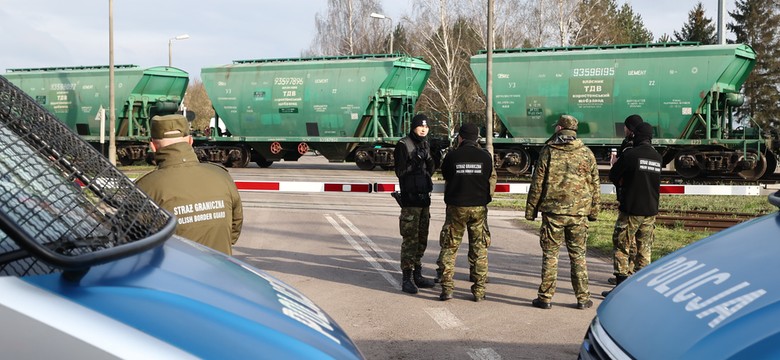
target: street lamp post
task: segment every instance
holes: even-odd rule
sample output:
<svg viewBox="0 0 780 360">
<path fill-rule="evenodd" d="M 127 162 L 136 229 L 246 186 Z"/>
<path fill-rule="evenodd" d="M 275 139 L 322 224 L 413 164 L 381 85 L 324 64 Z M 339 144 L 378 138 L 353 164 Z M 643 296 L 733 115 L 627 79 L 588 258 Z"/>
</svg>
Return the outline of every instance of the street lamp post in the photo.
<svg viewBox="0 0 780 360">
<path fill-rule="evenodd" d="M 173 38 L 170 38 L 168 44 L 168 62 L 170 68 L 172 65 L 172 42 L 175 40 L 183 40 L 188 39 L 191 37 L 187 34 L 183 34 L 177 36 Z"/>
<path fill-rule="evenodd" d="M 393 52 L 393 40 L 394 33 L 392 23 L 392 19 L 382 14 L 376 13 L 372 13 L 371 12 L 370 17 L 378 19 L 386 19 L 390 21 L 390 46 L 389 46 L 391 55 Z"/>
</svg>

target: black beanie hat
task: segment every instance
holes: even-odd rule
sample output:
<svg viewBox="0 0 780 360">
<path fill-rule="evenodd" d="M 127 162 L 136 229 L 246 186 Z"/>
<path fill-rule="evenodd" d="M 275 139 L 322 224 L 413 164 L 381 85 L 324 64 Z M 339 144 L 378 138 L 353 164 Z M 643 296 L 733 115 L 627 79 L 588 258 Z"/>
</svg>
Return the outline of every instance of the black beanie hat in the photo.
<svg viewBox="0 0 780 360">
<path fill-rule="evenodd" d="M 429 123 L 429 120 L 427 116 L 423 114 L 417 114 L 412 118 L 411 127 L 412 130 L 417 127 L 422 126 L 429 126 L 428 121 Z"/>
<path fill-rule="evenodd" d="M 634 145 L 637 145 L 644 141 L 648 141 L 652 139 L 653 135 L 653 127 L 648 123 L 643 122 L 637 125 L 634 131 Z"/>
<path fill-rule="evenodd" d="M 634 114 L 629 116 L 625 119 L 624 124 L 630 131 L 635 132 L 638 125 L 644 122 L 640 115 Z"/>
<path fill-rule="evenodd" d="M 465 140 L 477 141 L 479 134 L 479 130 L 475 124 L 471 123 L 466 123 L 461 126 L 459 130 L 459 135 Z"/>
</svg>

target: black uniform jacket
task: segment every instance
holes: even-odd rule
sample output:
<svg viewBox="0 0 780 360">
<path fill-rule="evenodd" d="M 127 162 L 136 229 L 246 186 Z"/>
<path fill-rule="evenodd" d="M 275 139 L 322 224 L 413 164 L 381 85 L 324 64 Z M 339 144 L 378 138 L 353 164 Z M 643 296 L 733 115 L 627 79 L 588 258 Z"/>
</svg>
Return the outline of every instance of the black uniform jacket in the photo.
<svg viewBox="0 0 780 360">
<path fill-rule="evenodd" d="M 662 156 L 653 148 L 649 142 L 642 143 L 626 150 L 610 170 L 609 179 L 615 186 L 621 188 L 618 192 L 619 210 L 630 215 L 649 216 L 658 214 L 660 191 L 660 179 L 662 164 Z"/>
<path fill-rule="evenodd" d="M 448 153 L 443 160 L 441 171 L 446 183 L 445 188 L 444 201 L 448 205 L 468 207 L 469 206 L 485 206 L 491 201 L 496 177 L 490 153 L 482 149 L 475 141 L 463 140 L 458 148 Z"/>
<path fill-rule="evenodd" d="M 416 141 L 412 139 L 412 134 L 400 140 L 394 151 L 394 158 L 395 172 L 399 180 L 402 206 L 407 207 L 426 207 L 430 206 L 430 194 L 433 189 L 433 185 L 431 177 L 435 169 L 434 161 L 430 153 L 429 145 L 427 140 Z M 411 147 L 412 151 L 408 151 Z"/>
</svg>

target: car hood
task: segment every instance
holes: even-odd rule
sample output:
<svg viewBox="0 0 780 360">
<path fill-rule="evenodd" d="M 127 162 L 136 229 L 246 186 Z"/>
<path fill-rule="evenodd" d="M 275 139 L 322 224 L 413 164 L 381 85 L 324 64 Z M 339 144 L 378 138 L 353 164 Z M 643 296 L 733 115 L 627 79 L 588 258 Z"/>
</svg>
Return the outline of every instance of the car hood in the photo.
<svg viewBox="0 0 780 360">
<path fill-rule="evenodd" d="M 295 359 L 326 358 L 349 359 L 362 358 L 360 352 L 340 327 L 311 301 L 294 289 L 266 273 L 240 261 L 190 241 L 174 236 L 159 247 L 112 263 L 93 267 L 81 279 L 73 281 L 66 280 L 59 274 L 25 277 L 21 279 L 142 331 L 201 358 L 274 358 Z"/>
<path fill-rule="evenodd" d="M 625 352 L 638 359 L 710 358 L 777 358 L 780 354 L 780 291 L 780 282 L 777 277 L 780 272 L 777 257 L 780 252 L 780 215 L 775 213 L 730 228 L 670 254 L 638 272 L 615 289 L 599 307 L 597 316 L 604 329 Z"/>
</svg>

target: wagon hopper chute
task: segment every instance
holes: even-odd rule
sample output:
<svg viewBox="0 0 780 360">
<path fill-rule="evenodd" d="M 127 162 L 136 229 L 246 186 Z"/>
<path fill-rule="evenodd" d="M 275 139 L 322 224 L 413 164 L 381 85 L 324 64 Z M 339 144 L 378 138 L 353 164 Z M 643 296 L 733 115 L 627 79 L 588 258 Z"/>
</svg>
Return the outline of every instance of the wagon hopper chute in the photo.
<svg viewBox="0 0 780 360">
<path fill-rule="evenodd" d="M 748 45 L 700 45 L 688 43 L 653 44 L 496 50 L 493 57 L 494 108 L 508 135 L 494 140 L 498 160 L 497 165 L 519 174 L 527 172 L 545 141 L 553 134 L 555 122 L 560 114 L 572 114 L 580 120 L 578 136 L 601 159 L 608 159 L 609 149 L 618 147 L 624 135 L 623 121 L 628 115 L 638 114 L 654 128 L 653 144 L 663 153 L 665 165 L 672 163 L 679 174 L 687 178 L 716 174 L 737 174 L 752 181 L 775 171 L 777 159 L 767 148 L 759 127 L 749 120 L 737 123 L 733 111 L 744 102 L 740 89 L 755 65 L 755 52 Z M 471 58 L 471 67 L 484 92 L 486 83 L 485 56 L 483 52 Z"/>
<path fill-rule="evenodd" d="M 266 167 L 279 160 L 295 161 L 310 150 L 316 151 L 332 162 L 355 161 L 361 169 L 371 169 L 378 165 L 387 168 L 392 167 L 394 144 L 409 131 L 409 122 L 414 113 L 414 106 L 422 91 L 430 74 L 430 65 L 419 59 L 397 55 L 378 54 L 353 56 L 288 59 L 243 60 L 227 65 L 202 69 L 201 76 L 218 118 L 225 126 L 224 131 L 216 126 L 212 127 L 208 143 L 195 144 L 201 158 L 236 167 L 244 167 L 252 160 L 262 167 Z"/>
</svg>

